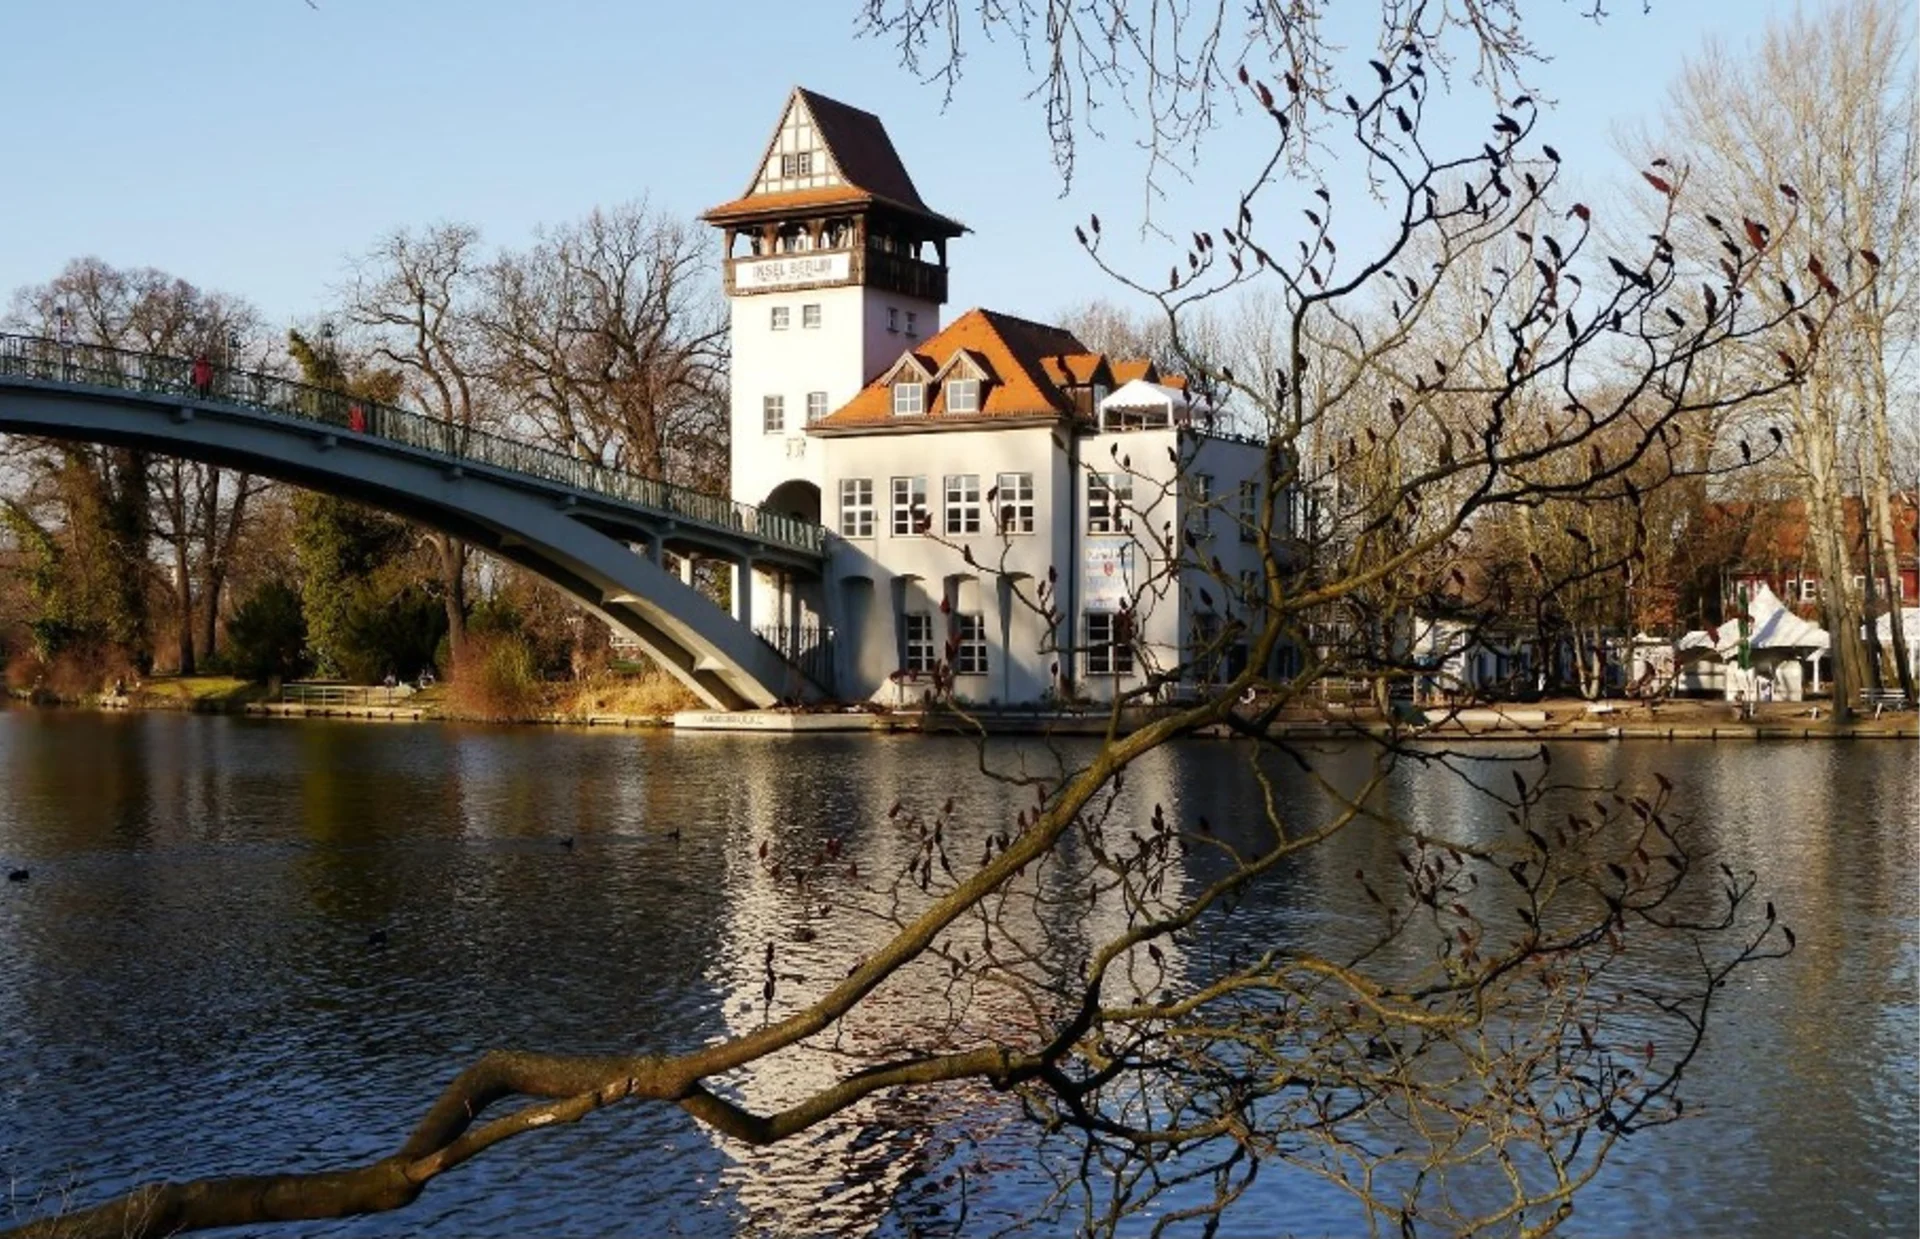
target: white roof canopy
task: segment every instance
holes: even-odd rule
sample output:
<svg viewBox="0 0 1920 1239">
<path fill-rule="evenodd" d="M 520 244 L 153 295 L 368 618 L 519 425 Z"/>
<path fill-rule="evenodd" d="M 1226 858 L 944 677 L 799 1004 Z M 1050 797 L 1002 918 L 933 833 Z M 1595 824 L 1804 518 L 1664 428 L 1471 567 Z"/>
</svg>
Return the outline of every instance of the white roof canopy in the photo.
<svg viewBox="0 0 1920 1239">
<path fill-rule="evenodd" d="M 1750 626 L 1747 638 L 1751 649 L 1823 651 L 1830 647 L 1829 634 L 1821 627 L 1792 613 L 1764 583 L 1750 598 L 1747 609 Z M 1714 630 L 1689 632 L 1675 644 L 1680 651 L 1711 649 L 1726 658 L 1737 653 L 1741 638 L 1740 621 L 1731 619 Z"/>
</svg>

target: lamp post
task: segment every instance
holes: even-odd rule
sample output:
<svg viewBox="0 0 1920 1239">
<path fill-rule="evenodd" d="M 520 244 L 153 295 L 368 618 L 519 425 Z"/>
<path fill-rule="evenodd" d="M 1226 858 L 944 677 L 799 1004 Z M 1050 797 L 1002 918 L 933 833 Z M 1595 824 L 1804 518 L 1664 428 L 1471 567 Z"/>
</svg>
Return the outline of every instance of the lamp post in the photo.
<svg viewBox="0 0 1920 1239">
<path fill-rule="evenodd" d="M 316 385 L 321 389 L 319 397 L 324 417 L 331 420 L 337 420 L 338 407 L 341 384 L 335 344 L 336 336 L 334 324 L 331 320 L 323 320 L 319 333 L 321 347 Z"/>
<path fill-rule="evenodd" d="M 71 314 L 64 303 L 55 309 L 55 329 L 62 356 L 62 380 L 70 380 L 72 376 L 72 353 L 74 333 Z"/>
</svg>

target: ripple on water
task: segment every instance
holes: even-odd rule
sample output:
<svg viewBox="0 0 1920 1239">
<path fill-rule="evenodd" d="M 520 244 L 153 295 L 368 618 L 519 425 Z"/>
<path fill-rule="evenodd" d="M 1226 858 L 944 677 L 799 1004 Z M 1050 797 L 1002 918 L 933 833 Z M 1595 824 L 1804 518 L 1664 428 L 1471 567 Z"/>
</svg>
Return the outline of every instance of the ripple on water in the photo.
<svg viewBox="0 0 1920 1239">
<path fill-rule="evenodd" d="M 80 1187 L 86 1200 L 150 1177 L 325 1166 L 389 1151 L 450 1075 L 484 1048 L 512 1044 L 590 1053 L 699 1046 L 759 1024 L 765 943 L 777 946 L 776 1016 L 843 973 L 875 931 L 849 911 L 858 887 L 901 866 L 912 842 L 887 811 L 896 800 L 927 811 L 954 796 L 956 853 L 977 854 L 981 831 L 1006 821 L 1026 797 L 978 779 L 970 746 L 910 739 L 695 737 L 255 724 L 219 718 L 94 719 L 0 712 L 0 854 L 32 861 L 34 882 L 0 892 L 0 1171 L 29 1193 Z M 1754 867 L 1802 938 L 1802 951 L 1729 989 L 1715 1039 L 1688 1079 L 1700 1118 L 1629 1140 L 1573 1220 L 1573 1235 L 1685 1234 L 1916 1233 L 1916 1037 L 1912 751 L 1866 746 L 1582 745 L 1555 762 L 1595 781 L 1680 775 L 1681 811 L 1724 853 Z M 751 1151 L 699 1131 L 676 1111 L 628 1108 L 497 1150 L 430 1188 L 408 1213 L 291 1227 L 293 1235 L 808 1235 L 992 1230 L 1047 1200 L 1054 1160 L 985 1089 L 946 1100 L 884 1097 L 788 1146 Z M 1252 795 L 1224 747 L 1200 745 L 1157 755 L 1131 793 L 1232 829 Z M 1222 1234 L 1350 1233 L 1354 1219 L 1338 1198 L 1274 1170 Z M 1338 936 L 1345 921 L 1320 869 L 1303 865 L 1250 910 L 1248 932 L 1271 944 Z M 757 857 L 762 843 L 789 872 L 834 839 L 861 874 L 823 882 L 810 913 Z M 1411 766 L 1386 793 L 1415 816 L 1472 813 L 1458 786 Z M 742 1086 L 779 1099 L 845 1068 L 842 1059 L 794 1054 Z M 906 986 L 877 996 L 866 1037 L 946 1011 Z M 994 1009 L 960 1007 L 955 1018 L 997 1019 Z"/>
</svg>

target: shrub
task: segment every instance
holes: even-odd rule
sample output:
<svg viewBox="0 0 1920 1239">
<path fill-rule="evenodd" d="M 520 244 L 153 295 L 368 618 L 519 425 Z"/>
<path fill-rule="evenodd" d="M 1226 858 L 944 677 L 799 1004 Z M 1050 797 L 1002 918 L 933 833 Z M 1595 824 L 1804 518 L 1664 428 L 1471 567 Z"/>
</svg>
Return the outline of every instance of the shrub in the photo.
<svg viewBox="0 0 1920 1239">
<path fill-rule="evenodd" d="M 604 670 L 581 680 L 562 712 L 578 718 L 609 714 L 642 717 L 664 717 L 680 711 L 702 708 L 703 702 L 690 690 L 666 671 L 652 669 L 638 674 L 622 674 Z"/>
<path fill-rule="evenodd" d="M 454 660 L 446 691 L 446 712 L 450 717 L 489 722 L 523 721 L 537 717 L 544 708 L 544 692 L 532 651 L 525 640 L 514 633 L 490 633 L 475 635 L 470 633 Z"/>
<path fill-rule="evenodd" d="M 307 632 L 300 594 L 292 585 L 278 581 L 270 581 L 260 587 L 236 612 L 227 627 L 227 642 L 218 659 L 232 674 L 254 681 L 298 678 L 311 668 L 306 653 Z"/>
</svg>

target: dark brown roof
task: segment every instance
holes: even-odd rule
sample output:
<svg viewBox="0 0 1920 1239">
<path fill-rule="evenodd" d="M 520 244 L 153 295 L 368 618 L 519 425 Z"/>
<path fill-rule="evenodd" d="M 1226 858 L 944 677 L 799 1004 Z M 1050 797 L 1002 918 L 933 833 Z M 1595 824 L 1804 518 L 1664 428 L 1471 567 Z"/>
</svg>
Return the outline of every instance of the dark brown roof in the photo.
<svg viewBox="0 0 1920 1239">
<path fill-rule="evenodd" d="M 822 139 L 844 178 L 852 185 L 877 196 L 924 212 L 928 212 L 878 116 L 799 87 L 794 92 L 805 102 Z"/>
<path fill-rule="evenodd" d="M 797 99 L 809 112 L 821 141 L 845 185 L 816 189 L 756 195 L 752 188 L 761 182 L 758 170 L 745 196 L 705 211 L 703 218 L 716 223 L 805 206 L 887 204 L 939 225 L 952 236 L 965 231 L 965 226 L 929 208 L 922 200 L 880 119 L 873 114 L 797 86 L 782 113 L 782 121 Z"/>
</svg>

